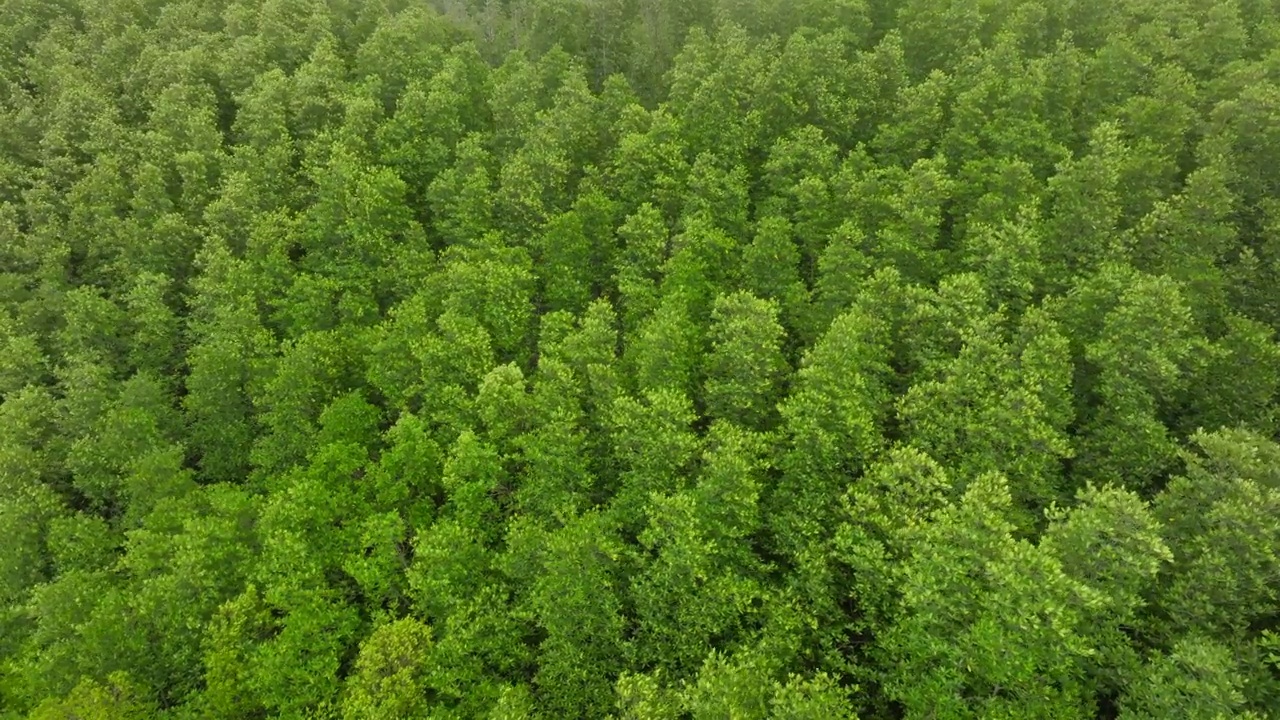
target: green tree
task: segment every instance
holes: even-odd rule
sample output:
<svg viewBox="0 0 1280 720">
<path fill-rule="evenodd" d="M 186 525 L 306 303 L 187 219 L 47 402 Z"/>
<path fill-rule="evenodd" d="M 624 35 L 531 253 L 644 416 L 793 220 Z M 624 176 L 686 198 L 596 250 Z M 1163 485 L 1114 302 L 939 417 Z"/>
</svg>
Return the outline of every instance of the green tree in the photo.
<svg viewBox="0 0 1280 720">
<path fill-rule="evenodd" d="M 1236 670 L 1229 649 L 1209 639 L 1189 638 L 1179 641 L 1170 655 L 1156 654 L 1132 680 L 1121 699 L 1119 717 L 1128 720 L 1167 717 L 1170 713 L 1189 718 L 1252 717 L 1239 712 L 1245 704 L 1241 690 L 1243 680 Z"/>
<path fill-rule="evenodd" d="M 687 395 L 691 393 L 700 377 L 698 363 L 704 341 L 704 329 L 695 321 L 685 303 L 679 297 L 670 297 L 663 300 L 659 306 L 640 327 L 625 352 L 632 364 L 636 387 L 640 392 L 670 389 Z"/>
<path fill-rule="evenodd" d="M 538 706 L 563 717 L 593 717 L 601 715 L 612 702 L 613 681 L 622 666 L 625 625 L 622 601 L 617 590 L 622 566 L 622 548 L 606 514 L 591 513 L 567 521 L 563 527 L 551 533 L 511 533 L 511 553 L 533 561 L 534 567 L 521 566 L 521 572 L 533 575 L 528 601 L 544 637 L 538 645 L 534 685 Z"/>
<path fill-rule="evenodd" d="M 760 118 L 751 94 L 767 70 L 767 56 L 774 49 L 769 45 L 756 45 L 740 26 L 725 24 L 712 34 L 700 27 L 690 28 L 679 51 L 668 56 L 673 58 L 665 101 L 678 125 L 679 138 L 688 149 L 688 157 L 696 158 L 709 152 L 728 167 L 746 160 L 756 140 Z"/>
<path fill-rule="evenodd" d="M 626 331 L 633 331 L 644 317 L 657 307 L 657 285 L 661 278 L 661 268 L 668 255 L 669 243 L 668 232 L 659 213 L 652 205 L 644 204 L 633 214 L 628 216 L 618 231 L 621 244 L 615 278 Z"/>
<path fill-rule="evenodd" d="M 1085 662 L 1098 695 L 1120 693 L 1117 681 L 1136 666 L 1140 659 L 1125 630 L 1135 626 L 1146 612 L 1160 572 L 1166 569 L 1173 556 L 1164 540 L 1161 527 L 1147 503 L 1131 492 L 1111 487 L 1101 488 L 1089 486 L 1077 493 L 1077 504 L 1069 510 L 1054 507 L 1047 513 L 1050 523 L 1040 540 L 1039 548 L 1058 560 L 1067 576 L 1078 584 L 1071 604 L 1083 619 L 1081 634 L 1088 639 L 1094 650 L 1092 657 Z"/>
<path fill-rule="evenodd" d="M 986 292 L 993 302 L 1004 306 L 1014 318 L 1023 312 L 1034 302 L 1044 286 L 1045 267 L 1043 260 L 1045 252 L 1039 213 L 1034 207 L 1017 210 L 1016 217 L 991 224 L 984 223 L 971 226 L 964 239 L 963 264 L 966 270 L 977 274 Z"/>
<path fill-rule="evenodd" d="M 7 316 L 0 316 L 0 323 L 3 323 L 4 344 L 0 349 L 0 396 L 13 396 L 27 387 L 40 384 L 47 377 L 49 360 L 40 345 L 40 337 L 34 333 L 23 333 Z"/>
<path fill-rule="evenodd" d="M 1222 638 L 1244 636 L 1253 621 L 1269 614 L 1276 601 L 1275 575 L 1280 571 L 1279 528 L 1270 509 L 1280 500 L 1273 461 L 1278 451 L 1273 443 L 1246 431 L 1224 431 L 1196 434 L 1192 451 L 1185 455 L 1186 472 L 1170 481 L 1154 502 L 1155 515 L 1164 525 L 1164 537 L 1173 553 L 1173 563 L 1167 567 L 1155 599 L 1158 610 L 1148 620 L 1163 637 L 1177 637 L 1187 632 Z"/>
<path fill-rule="evenodd" d="M 356 75 L 363 78 L 377 77 L 382 90 L 384 103 L 389 109 L 397 99 L 401 98 L 413 81 L 435 76 L 445 61 L 445 51 L 458 35 L 449 22 L 432 8 L 424 6 L 402 6 L 390 5 L 386 9 L 376 25 L 355 51 L 352 63 Z"/>
<path fill-rule="evenodd" d="M 446 245 L 468 245 L 476 243 L 491 227 L 493 210 L 491 158 L 480 135 L 472 133 L 462 138 L 457 145 L 454 164 L 437 174 L 428 184 L 425 193 L 427 204 L 432 214 L 432 225 Z"/>
<path fill-rule="evenodd" d="M 1125 481 L 1136 484 L 1146 483 L 1172 464 L 1176 450 L 1162 417 L 1187 381 L 1186 363 L 1197 347 L 1192 316 L 1177 286 L 1167 278 L 1128 275 L 1130 284 L 1121 290 L 1098 331 L 1097 339 L 1084 347 L 1085 360 L 1096 372 L 1089 387 L 1097 401 L 1088 414 L 1078 435 L 1076 471 L 1084 478 L 1102 482 Z"/>
<path fill-rule="evenodd" d="M 255 415 L 264 430 L 253 442 L 248 458 L 259 472 L 269 476 L 279 473 L 305 461 L 309 453 L 317 447 L 317 422 L 327 404 L 348 389 L 357 372 L 352 354 L 355 338 L 339 330 L 325 332 L 310 332 L 283 347 L 281 356 L 273 365 L 271 374 L 259 384 L 253 398 Z"/>
<path fill-rule="evenodd" d="M 444 295 L 444 310 L 476 321 L 487 331 L 495 353 L 504 360 L 513 360 L 527 366 L 533 331 L 533 295 L 535 288 L 532 259 L 523 247 L 500 247 L 490 235 L 483 246 L 475 249 L 458 248 L 444 255 L 439 289 Z"/>
<path fill-rule="evenodd" d="M 1007 346 L 999 336 L 1002 319 L 997 315 L 980 319 L 960 333 L 962 348 L 954 359 L 940 363 L 937 378 L 918 381 L 897 401 L 903 439 L 918 447 L 962 478 L 977 477 L 989 472 L 1002 472 L 1009 480 L 1016 503 L 1036 514 L 1060 493 L 1062 461 L 1072 455 L 1065 420 L 1050 402 L 1070 387 L 1072 370 L 1067 342 L 1050 320 L 1042 322 L 1029 333 L 1022 348 Z M 1025 528 L 1032 522 L 1030 517 L 1018 523 Z"/>
<path fill-rule="evenodd" d="M 194 311 L 188 323 L 192 344 L 186 355 L 188 374 L 185 382 L 186 394 L 182 401 L 192 449 L 199 454 L 199 466 L 203 476 L 216 481 L 229 481 L 243 478 L 248 468 L 249 450 L 259 426 L 253 415 L 253 395 L 267 371 L 266 361 L 275 350 L 274 340 L 262 324 L 250 290 L 244 284 L 246 273 L 241 264 L 230 257 L 225 248 L 214 245 L 205 257 L 206 269 L 197 288 Z"/>
<path fill-rule="evenodd" d="M 1115 124 L 1101 124 L 1091 135 L 1088 153 L 1063 163 L 1049 181 L 1048 194 L 1050 201 L 1046 217 L 1045 240 L 1050 288 L 1057 290 L 1070 286 L 1070 279 L 1096 271 L 1103 263 L 1122 261 L 1125 257 L 1125 246 L 1118 227 L 1120 217 L 1119 194 L 1121 178 L 1120 169 L 1128 151 Z"/>
<path fill-rule="evenodd" d="M 677 120 L 660 109 L 643 117 L 643 126 L 621 136 L 608 162 L 609 187 L 620 203 L 623 212 L 629 215 L 648 203 L 658 210 L 661 216 L 670 226 L 674 221 L 685 194 L 689 165 Z"/>
<path fill-rule="evenodd" d="M 173 372 L 179 359 L 180 321 L 170 304 L 171 281 L 167 276 L 156 274 L 144 274 L 136 278 L 126 300 L 131 323 L 135 328 L 130 350 L 130 364 L 138 370 L 162 377 Z"/>
<path fill-rule="evenodd" d="M 355 670 L 346 682 L 341 703 L 343 718 L 421 718 L 429 715 L 429 689 L 426 685 L 427 668 L 430 662 L 433 642 L 430 627 L 413 618 L 404 618 L 380 626 L 373 630 L 361 644 Z"/>
<path fill-rule="evenodd" d="M 609 409 L 608 421 L 612 440 L 612 451 L 619 470 L 618 484 L 610 503 L 623 529 L 635 530 L 642 521 L 651 493 L 672 493 L 686 482 L 687 470 L 699 446 L 699 439 L 691 427 L 697 416 L 689 399 L 677 390 L 663 388 L 645 393 L 640 399 L 620 394 Z"/>
<path fill-rule="evenodd" d="M 87 720 L 135 720 L 153 716 L 157 710 L 132 683 L 126 673 L 112 673 L 103 683 L 87 679 L 78 684 L 64 699 L 49 699 L 37 706 L 28 717 L 34 720 L 55 720 L 68 717 L 78 717 Z"/>
<path fill-rule="evenodd" d="M 437 175 L 453 165 L 458 144 L 471 132 L 481 131 L 487 124 L 486 109 L 483 100 L 489 69 L 478 56 L 474 46 L 460 44 L 445 58 L 438 72 L 409 77 L 405 89 L 395 100 L 395 112 L 376 131 L 383 162 L 395 169 L 416 196 L 420 198 Z"/>
<path fill-rule="evenodd" d="M 881 450 L 884 441 L 882 427 L 889 399 L 886 384 L 890 371 L 885 326 L 873 316 L 855 307 L 837 318 L 820 341 L 806 354 L 797 373 L 789 395 L 779 407 L 790 445 L 782 463 L 783 477 L 771 496 L 773 532 L 780 546 L 794 553 L 828 531 L 839 497 L 837 488 L 843 476 L 859 474 Z"/>
<path fill-rule="evenodd" d="M 1273 431 L 1279 418 L 1275 417 L 1272 404 L 1280 385 L 1280 378 L 1275 374 L 1280 365 L 1280 348 L 1271 329 L 1253 320 L 1238 316 L 1226 317 L 1226 332 L 1205 349 L 1206 353 L 1187 384 L 1187 414 L 1182 424 L 1186 428 L 1196 427 L 1206 429 L 1246 427 L 1263 433 Z"/>
<path fill-rule="evenodd" d="M 749 544 L 760 528 L 759 501 L 764 460 L 760 438 L 729 423 L 717 424 L 711 430 L 703 457 L 703 470 L 693 488 L 668 494 L 652 492 L 646 509 L 647 526 L 638 537 L 641 546 L 655 557 L 632 582 L 632 598 L 637 614 L 636 652 L 643 664 L 663 668 L 677 677 L 687 675 L 720 642 L 733 642 L 757 621 L 755 606 L 762 595 L 760 563 Z"/>
<path fill-rule="evenodd" d="M 779 307 L 780 321 L 788 331 L 788 338 L 807 344 L 812 340 L 814 333 L 811 325 L 808 289 L 801 279 L 801 254 L 792 237 L 790 224 L 783 218 L 772 216 L 758 221 L 752 241 L 742 247 L 741 272 L 744 289 L 761 299 L 775 301 Z"/>
<path fill-rule="evenodd" d="M 136 659 L 131 674 L 171 702 L 197 690 L 202 680 L 204 628 L 223 603 L 238 595 L 255 558 L 257 539 L 251 530 L 258 517 L 259 501 L 232 485 L 209 485 L 179 497 L 159 502 L 138 529 L 128 531 L 119 567 L 128 573 L 129 597 L 127 607 L 135 627 L 150 639 L 147 654 Z"/>
<path fill-rule="evenodd" d="M 1011 503 L 1007 482 L 996 474 L 973 479 L 960 502 L 939 512 L 934 522 L 913 534 L 914 549 L 905 569 L 902 616 L 880 640 L 887 655 L 886 691 L 904 705 L 908 717 L 983 717 L 1012 714 L 1028 717 L 1090 717 L 1093 711 L 1081 673 L 1081 660 L 1091 649 L 1081 633 L 1082 618 L 1070 602 L 1076 586 L 1054 557 L 1024 541 L 1012 539 L 1013 525 L 1006 519 Z"/>
<path fill-rule="evenodd" d="M 535 247 L 535 275 L 541 282 L 540 305 L 548 311 L 566 310 L 572 312 L 581 312 L 592 299 L 593 286 L 592 269 L 593 244 L 601 239 L 588 237 L 585 224 L 577 212 L 571 210 L 548 220 Z"/>
<path fill-rule="evenodd" d="M 517 507 L 528 517 L 548 522 L 562 523 L 577 515 L 590 504 L 596 480 L 592 468 L 592 457 L 588 451 L 591 438 L 584 425 L 587 419 L 578 399 L 582 392 L 570 368 L 544 356 L 539 360 L 539 375 L 533 393 L 533 421 L 529 430 L 515 440 L 523 466 L 523 475 L 515 499 Z"/>
<path fill-rule="evenodd" d="M 711 349 L 707 356 L 703 394 L 707 415 L 713 418 L 729 420 L 749 428 L 764 429 L 768 427 L 778 400 L 782 393 L 781 382 L 788 369 L 781 353 L 781 346 L 784 330 L 778 323 L 777 304 L 741 292 L 717 297 L 712 312 L 710 334 Z"/>
</svg>

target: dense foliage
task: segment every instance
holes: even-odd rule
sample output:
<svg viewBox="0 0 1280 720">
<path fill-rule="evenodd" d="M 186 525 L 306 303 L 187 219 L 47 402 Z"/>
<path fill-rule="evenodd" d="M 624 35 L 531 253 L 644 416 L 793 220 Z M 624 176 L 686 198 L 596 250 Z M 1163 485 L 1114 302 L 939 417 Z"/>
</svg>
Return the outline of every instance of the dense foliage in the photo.
<svg viewBox="0 0 1280 720">
<path fill-rule="evenodd" d="M 0 718 L 614 718 L 633 720 L 908 718 L 1264 718 L 1280 709 L 1280 132 L 1280 0 L 93 0 L 6 0 L 0 14 Z"/>
</svg>

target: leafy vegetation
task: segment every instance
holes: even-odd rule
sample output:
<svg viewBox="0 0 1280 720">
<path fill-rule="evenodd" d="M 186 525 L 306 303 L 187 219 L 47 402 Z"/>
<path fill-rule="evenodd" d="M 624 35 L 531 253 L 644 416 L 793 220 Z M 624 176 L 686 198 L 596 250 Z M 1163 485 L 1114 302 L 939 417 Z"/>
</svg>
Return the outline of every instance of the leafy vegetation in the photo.
<svg viewBox="0 0 1280 720">
<path fill-rule="evenodd" d="M 1277 0 L 329 0 L 14 0 L 0 8 L 0 718 L 486 718 L 497 719 L 1264 718 L 1280 709 L 1280 8 Z"/>
</svg>

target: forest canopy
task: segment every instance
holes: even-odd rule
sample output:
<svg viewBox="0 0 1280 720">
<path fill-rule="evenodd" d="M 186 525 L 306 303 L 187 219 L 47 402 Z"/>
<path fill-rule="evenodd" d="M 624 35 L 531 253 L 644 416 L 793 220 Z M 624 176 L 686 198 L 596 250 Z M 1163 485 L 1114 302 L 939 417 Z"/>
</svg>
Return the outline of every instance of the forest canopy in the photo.
<svg viewBox="0 0 1280 720">
<path fill-rule="evenodd" d="M 1269 718 L 1280 710 L 1280 0 L 9 0 L 0 5 L 0 719 L 470 719 L 761 720 Z"/>
</svg>

